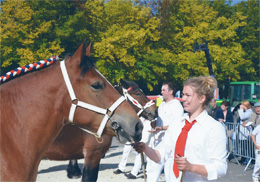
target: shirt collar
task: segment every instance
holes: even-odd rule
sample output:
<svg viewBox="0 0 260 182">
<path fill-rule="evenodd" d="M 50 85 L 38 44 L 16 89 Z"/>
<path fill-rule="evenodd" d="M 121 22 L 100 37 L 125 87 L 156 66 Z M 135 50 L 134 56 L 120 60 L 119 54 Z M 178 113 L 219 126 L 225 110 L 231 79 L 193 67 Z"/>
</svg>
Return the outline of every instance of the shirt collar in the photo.
<svg viewBox="0 0 260 182">
<path fill-rule="evenodd" d="M 201 114 L 196 117 L 193 121 L 196 120 L 198 124 L 203 125 L 203 124 L 206 120 L 206 118 L 208 115 L 206 110 L 204 110 Z M 188 113 L 186 113 L 183 121 L 187 120 L 189 123 L 193 122 L 189 120 L 189 116 Z"/>
</svg>

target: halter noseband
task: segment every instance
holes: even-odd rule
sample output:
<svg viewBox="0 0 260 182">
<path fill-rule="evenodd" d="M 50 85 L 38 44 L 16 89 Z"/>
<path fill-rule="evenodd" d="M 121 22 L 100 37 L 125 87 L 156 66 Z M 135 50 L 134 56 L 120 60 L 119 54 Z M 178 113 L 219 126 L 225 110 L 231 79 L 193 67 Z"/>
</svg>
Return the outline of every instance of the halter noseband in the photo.
<svg viewBox="0 0 260 182">
<path fill-rule="evenodd" d="M 128 93 L 133 87 L 128 87 L 130 88 L 126 89 L 123 87 L 122 86 L 123 94 L 126 100 L 128 100 L 132 103 L 137 107 L 140 109 L 138 113 L 136 114 L 139 116 L 148 108 L 155 104 L 153 101 L 154 100 L 151 100 L 144 105 L 146 106 L 143 106 L 135 99 Z"/>
<path fill-rule="evenodd" d="M 107 122 L 113 114 L 114 112 L 121 103 L 125 101 L 125 99 L 122 95 L 117 101 L 114 102 L 110 108 L 106 109 L 101 108 L 78 100 L 75 95 L 74 91 L 69 78 L 65 64 L 65 61 L 61 61 L 60 64 L 61 70 L 67 87 L 69 94 L 71 98 L 72 103 L 69 114 L 69 121 L 73 123 L 73 120 L 74 116 L 77 106 L 96 112 L 104 115 L 104 117 L 98 130 L 97 133 L 95 133 L 79 126 L 78 127 L 88 133 L 92 134 L 98 138 L 101 138 L 101 136 Z M 77 103 L 75 104 L 74 105 L 73 101 L 77 100 Z"/>
</svg>

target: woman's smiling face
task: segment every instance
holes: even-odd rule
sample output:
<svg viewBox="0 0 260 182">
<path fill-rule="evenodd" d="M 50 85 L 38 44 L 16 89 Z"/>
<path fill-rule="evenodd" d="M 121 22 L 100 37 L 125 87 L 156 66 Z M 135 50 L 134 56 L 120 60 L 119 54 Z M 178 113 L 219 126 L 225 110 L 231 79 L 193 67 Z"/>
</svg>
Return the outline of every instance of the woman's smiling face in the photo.
<svg viewBox="0 0 260 182">
<path fill-rule="evenodd" d="M 194 88 L 192 86 L 188 85 L 183 87 L 183 95 L 182 97 L 184 110 L 192 114 L 197 111 L 200 110 L 201 110 L 202 105 L 205 100 L 205 96 L 203 96 L 199 97 L 197 93 L 195 93 Z"/>
</svg>

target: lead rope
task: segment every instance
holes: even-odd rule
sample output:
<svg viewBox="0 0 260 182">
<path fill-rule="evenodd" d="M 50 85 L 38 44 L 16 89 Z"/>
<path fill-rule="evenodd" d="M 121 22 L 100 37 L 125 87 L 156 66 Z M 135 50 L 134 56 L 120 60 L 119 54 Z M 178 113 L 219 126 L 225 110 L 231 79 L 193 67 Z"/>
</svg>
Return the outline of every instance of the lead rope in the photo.
<svg viewBox="0 0 260 182">
<path fill-rule="evenodd" d="M 144 177 L 144 181 L 146 182 L 146 174 L 145 169 L 144 156 L 143 151 L 141 154 L 140 152 L 142 162 L 142 166 Z"/>
<path fill-rule="evenodd" d="M 129 145 L 133 145 L 135 142 L 133 138 L 134 137 L 132 137 L 125 132 L 123 128 L 118 125 L 117 122 L 113 122 L 112 121 L 111 126 L 116 132 L 119 128 L 120 130 L 120 131 L 131 144 Z M 146 182 L 146 176 L 145 167 L 144 156 L 143 152 L 139 154 L 141 155 L 142 166 L 144 177 L 144 181 Z"/>
</svg>

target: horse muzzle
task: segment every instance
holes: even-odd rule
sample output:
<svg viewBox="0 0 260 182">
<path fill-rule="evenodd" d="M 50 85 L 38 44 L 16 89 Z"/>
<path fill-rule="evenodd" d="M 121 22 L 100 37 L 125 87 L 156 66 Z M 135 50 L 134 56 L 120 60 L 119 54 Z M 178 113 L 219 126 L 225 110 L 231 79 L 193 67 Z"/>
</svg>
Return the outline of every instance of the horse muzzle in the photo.
<svg viewBox="0 0 260 182">
<path fill-rule="evenodd" d="M 111 124 L 111 126 L 115 133 L 117 138 L 121 143 L 126 143 L 124 142 L 128 141 L 132 143 L 135 142 L 140 141 L 142 137 L 142 132 L 143 126 L 139 121 L 136 125 L 135 128 L 135 132 L 134 136 L 133 136 L 126 132 L 124 128 L 116 121 L 112 121 Z"/>
</svg>

